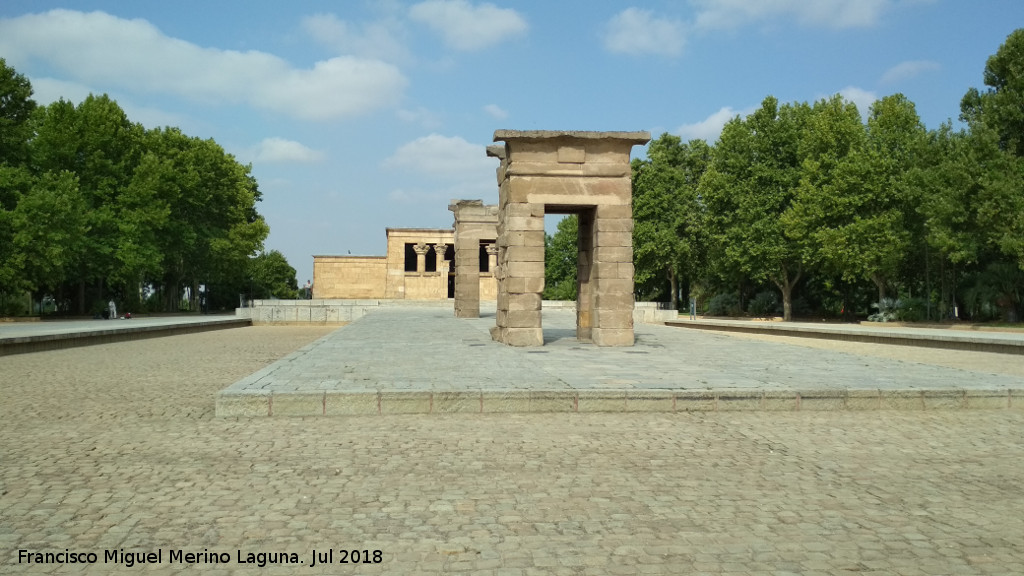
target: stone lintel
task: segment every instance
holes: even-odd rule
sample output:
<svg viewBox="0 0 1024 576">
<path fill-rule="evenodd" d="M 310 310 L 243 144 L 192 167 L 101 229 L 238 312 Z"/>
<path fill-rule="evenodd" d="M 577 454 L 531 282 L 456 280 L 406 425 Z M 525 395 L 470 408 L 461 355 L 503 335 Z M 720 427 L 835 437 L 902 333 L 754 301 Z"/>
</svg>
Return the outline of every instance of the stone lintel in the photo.
<svg viewBox="0 0 1024 576">
<path fill-rule="evenodd" d="M 449 211 L 454 211 L 458 208 L 469 207 L 481 207 L 484 205 L 482 199 L 451 199 L 448 207 Z"/>
<path fill-rule="evenodd" d="M 562 139 L 573 140 L 622 140 L 634 145 L 643 145 L 650 141 L 652 135 L 647 131 L 563 131 L 541 130 L 511 130 L 501 129 L 494 132 L 493 141 L 530 140 Z M 490 153 L 490 146 L 487 151 Z"/>
<path fill-rule="evenodd" d="M 427 234 L 442 235 L 451 234 L 454 230 L 451 228 L 393 228 L 389 227 L 385 229 L 387 235 L 391 236 L 391 233 L 396 233 L 409 235 L 410 234 Z"/>
<path fill-rule="evenodd" d="M 498 221 L 498 205 L 485 205 L 482 200 L 468 200 L 452 199 L 449 204 L 448 210 L 454 213 L 457 229 L 459 224 L 470 223 L 482 223 L 496 225 Z"/>
</svg>

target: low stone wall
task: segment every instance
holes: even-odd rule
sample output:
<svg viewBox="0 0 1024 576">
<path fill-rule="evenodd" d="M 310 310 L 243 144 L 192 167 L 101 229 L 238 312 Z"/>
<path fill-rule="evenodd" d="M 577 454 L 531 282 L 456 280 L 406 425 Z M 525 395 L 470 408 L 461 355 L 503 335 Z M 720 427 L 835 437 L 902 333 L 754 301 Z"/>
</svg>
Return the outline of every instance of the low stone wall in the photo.
<svg viewBox="0 0 1024 576">
<path fill-rule="evenodd" d="M 658 324 L 669 321 L 674 321 L 678 319 L 678 311 L 673 309 L 661 309 L 658 302 L 636 302 L 634 305 L 633 317 L 635 322 L 654 324 Z"/>
<path fill-rule="evenodd" d="M 678 319 L 678 310 L 660 309 L 658 302 L 634 302 L 633 317 L 635 323 L 659 324 L 669 321 L 673 321 Z M 576 305 L 575 301 L 554 301 L 544 300 L 542 309 L 556 309 L 575 310 Z"/>
<path fill-rule="evenodd" d="M 314 299 L 310 300 L 254 300 L 251 308 L 236 308 L 236 316 L 251 319 L 254 325 L 279 324 L 344 324 L 360 318 L 369 312 L 384 307 L 425 307 L 448 308 L 452 306 L 451 301 L 416 301 L 397 299 L 369 299 L 365 300 L 345 299 Z"/>
<path fill-rule="evenodd" d="M 236 317 L 250 319 L 253 325 L 280 324 L 300 324 L 341 325 L 357 319 L 369 312 L 384 307 L 394 308 L 413 307 L 453 308 L 453 300 L 425 301 L 417 301 L 398 299 L 369 299 L 365 300 L 343 299 L 315 299 L 311 300 L 254 300 L 250 308 L 236 308 Z M 677 310 L 660 310 L 657 303 L 649 302 L 637 302 L 633 312 L 634 322 L 655 324 L 678 319 Z M 543 301 L 543 308 L 573 310 L 575 306 L 575 301 Z"/>
</svg>

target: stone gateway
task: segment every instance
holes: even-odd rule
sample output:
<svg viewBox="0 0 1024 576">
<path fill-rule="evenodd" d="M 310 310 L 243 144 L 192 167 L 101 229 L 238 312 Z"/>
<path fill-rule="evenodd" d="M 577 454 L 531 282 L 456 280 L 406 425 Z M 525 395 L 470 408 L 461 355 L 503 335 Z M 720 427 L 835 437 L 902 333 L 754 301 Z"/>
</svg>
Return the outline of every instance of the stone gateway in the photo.
<svg viewBox="0 0 1024 576">
<path fill-rule="evenodd" d="M 575 214 L 579 217 L 578 262 L 577 339 L 603 346 L 632 346 L 634 342 L 633 321 L 633 268 L 630 152 L 633 146 L 648 143 L 650 132 L 602 132 L 497 130 L 493 141 L 504 142 L 504 152 L 488 149 L 488 154 L 500 158 L 498 173 L 499 190 L 496 276 L 498 284 L 496 325 L 492 330 L 493 339 L 512 346 L 542 346 L 543 340 L 541 313 L 544 279 L 544 214 Z"/>
</svg>

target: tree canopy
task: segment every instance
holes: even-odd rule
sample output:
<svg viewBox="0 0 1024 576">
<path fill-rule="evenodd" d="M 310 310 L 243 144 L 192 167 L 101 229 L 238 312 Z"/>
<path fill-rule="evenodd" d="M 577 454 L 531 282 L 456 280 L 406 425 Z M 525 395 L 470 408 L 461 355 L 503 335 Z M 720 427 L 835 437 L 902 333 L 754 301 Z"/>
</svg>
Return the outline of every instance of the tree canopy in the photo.
<svg viewBox="0 0 1024 576">
<path fill-rule="evenodd" d="M 706 260 L 707 236 L 698 193 L 698 185 L 711 160 L 711 148 L 701 139 L 682 144 L 680 137 L 665 133 L 649 145 L 647 160 L 636 160 L 633 164 L 633 194 L 635 280 L 641 291 L 657 295 L 661 279 L 668 280 L 668 297 L 673 308 L 677 304 L 680 278 L 692 276 Z"/>
<path fill-rule="evenodd" d="M 41 108 L 32 99 L 31 84 L 0 59 L 0 295 L 27 292 L 52 295 L 64 312 L 83 314 L 113 297 L 130 310 L 196 310 L 200 291 L 214 295 L 213 306 L 235 306 L 238 295 L 256 287 L 270 295 L 295 297 L 294 271 L 279 252 L 262 253 L 269 229 L 256 207 L 262 196 L 249 166 L 242 165 L 214 141 L 191 137 L 174 128 L 148 130 L 130 120 L 117 103 L 105 95 L 91 95 L 77 105 L 63 99 Z"/>
<path fill-rule="evenodd" d="M 780 103 L 770 95 L 754 113 L 728 121 L 714 146 L 665 134 L 651 143 L 645 159 L 633 161 L 634 247 L 637 299 L 658 298 L 674 303 L 680 285 L 706 305 L 717 298 L 716 310 L 762 310 L 772 299 L 768 289 L 781 296 L 783 318 L 788 320 L 799 314 L 864 316 L 893 307 L 907 319 L 960 317 L 1019 319 L 1024 291 L 1024 30 L 1016 30 L 984 65 L 984 90 L 969 88 L 961 103 L 962 130 L 949 123 L 927 131 L 910 100 L 898 93 L 877 100 L 864 120 L 855 106 L 838 95 L 813 103 Z"/>
</svg>

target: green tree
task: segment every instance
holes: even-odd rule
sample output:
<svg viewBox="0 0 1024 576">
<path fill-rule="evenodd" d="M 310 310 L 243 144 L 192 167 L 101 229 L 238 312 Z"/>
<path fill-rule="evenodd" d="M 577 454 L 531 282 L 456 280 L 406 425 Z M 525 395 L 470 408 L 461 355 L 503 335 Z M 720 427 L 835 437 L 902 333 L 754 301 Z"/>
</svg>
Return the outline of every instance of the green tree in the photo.
<svg viewBox="0 0 1024 576">
<path fill-rule="evenodd" d="M 138 161 L 141 127 L 130 122 L 123 110 L 110 97 L 91 95 L 77 106 L 62 100 L 40 109 L 35 117 L 35 134 L 30 147 L 33 167 L 39 173 L 68 171 L 76 175 L 85 207 L 87 231 L 67 281 L 78 285 L 78 312 L 84 314 L 86 307 L 86 285 L 93 286 L 92 299 L 106 299 L 107 283 L 119 265 L 116 253 L 120 233 L 117 208 L 120 194 L 128 187 Z"/>
<path fill-rule="evenodd" d="M 549 300 L 577 300 L 578 240 L 579 228 L 577 215 L 568 215 L 558 223 L 556 232 L 553 236 L 545 233 L 545 285 L 542 298 Z"/>
<path fill-rule="evenodd" d="M 840 154 L 829 152 L 809 156 L 804 166 L 805 174 L 798 207 L 794 212 L 799 218 L 790 217 L 787 222 L 804 219 L 803 226 L 793 226 L 811 241 L 805 245 L 824 269 L 848 282 L 861 278 L 874 282 L 879 294 L 879 301 L 886 296 L 887 285 L 897 276 L 912 247 L 912 226 L 920 196 L 908 175 L 920 161 L 925 132 L 912 103 L 900 94 L 880 99 L 873 106 L 863 138 L 855 137 L 852 128 L 856 116 L 848 110 L 839 122 L 830 122 L 834 126 L 845 126 L 841 132 L 850 134 L 836 148 Z M 819 118 L 828 124 L 829 108 L 835 108 L 835 103 L 825 106 Z"/>
<path fill-rule="evenodd" d="M 982 239 L 988 247 L 994 248 L 1002 257 L 1015 261 L 1020 269 L 1024 271 L 1024 158 L 1017 157 L 996 147 L 995 133 L 984 125 L 971 127 L 971 139 L 973 147 L 973 158 L 984 162 L 982 171 L 978 175 L 979 186 L 975 203 L 977 226 L 983 233 Z"/>
<path fill-rule="evenodd" d="M 159 282 L 163 275 L 165 256 L 161 249 L 162 239 L 165 235 L 170 214 L 169 198 L 174 193 L 167 190 L 167 182 L 174 179 L 172 162 L 162 159 L 152 152 L 145 152 L 142 157 L 127 188 L 119 195 L 116 209 L 117 219 L 116 249 L 115 254 L 117 262 L 110 281 L 123 287 L 126 305 L 136 305 L 140 287 Z"/>
<path fill-rule="evenodd" d="M 61 100 L 39 109 L 31 99 L 31 85 L 0 59 L 0 292 L 44 289 L 59 292 L 70 286 L 78 287 L 78 313 L 85 313 L 87 301 L 119 296 L 130 303 L 146 284 L 161 290 L 167 309 L 178 310 L 183 288 L 189 288 L 195 305 L 202 284 L 209 295 L 210 283 L 237 287 L 248 283 L 253 258 L 260 252 L 269 229 L 255 207 L 262 197 L 250 167 L 242 165 L 213 141 L 188 137 L 176 129 L 144 131 L 110 97 L 91 95 L 78 105 Z"/>
<path fill-rule="evenodd" d="M 956 300 L 956 280 L 958 271 L 977 269 L 983 262 L 991 259 L 995 249 L 986 241 L 998 227 L 997 223 L 987 221 L 985 210 L 995 190 L 985 184 L 989 181 L 989 172 L 1010 158 L 998 146 L 994 132 L 990 130 L 954 131 L 948 121 L 938 129 L 929 132 L 922 162 L 908 176 L 921 193 L 917 213 L 922 221 L 926 263 L 934 266 L 926 278 L 926 287 L 931 298 L 930 278 L 937 275 L 939 279 L 939 305 L 940 317 L 951 313 Z"/>
<path fill-rule="evenodd" d="M 269 252 L 263 252 L 249 260 L 249 276 L 252 281 L 252 298 L 262 298 L 272 297 L 282 299 L 293 299 L 297 297 L 298 287 L 295 269 L 290 265 L 285 257 L 276 249 Z"/>
<path fill-rule="evenodd" d="M 240 164 L 213 141 L 189 137 L 175 129 L 149 131 L 142 142 L 146 152 L 135 175 L 139 182 L 138 190 L 131 188 L 133 202 L 146 209 L 137 215 L 141 220 L 159 223 L 162 231 L 152 248 L 162 256 L 162 276 L 159 280 L 166 310 L 176 310 L 180 304 L 184 289 L 188 288 L 192 296 L 191 309 L 196 310 L 199 285 L 247 286 L 248 260 L 258 253 L 270 229 L 255 208 L 261 196 L 249 167 Z M 151 246 L 144 237 L 138 245 Z"/>
<path fill-rule="evenodd" d="M 23 279 L 25 256 L 17 247 L 14 240 L 17 231 L 18 219 L 16 215 L 17 207 L 33 187 L 34 179 L 27 168 L 0 163 L 0 294 L 18 293 L 31 288 Z"/>
<path fill-rule="evenodd" d="M 32 178 L 27 166 L 28 142 L 32 132 L 30 120 L 36 104 L 32 99 L 32 86 L 26 78 L 7 65 L 5 60 L 0 57 L 0 294 L 17 292 L 23 288 L 21 264 L 24 260 L 24 255 L 17 252 L 14 242 L 15 228 L 15 209 L 23 196 L 28 193 L 32 185 Z"/>
<path fill-rule="evenodd" d="M 1016 261 L 1020 269 L 1024 271 L 1024 28 L 1014 31 L 987 62 L 984 71 L 984 82 L 989 88 L 983 92 L 975 88 L 969 89 L 961 103 L 961 119 L 968 123 L 972 145 L 976 147 L 984 163 L 982 172 L 976 181 L 979 185 L 977 213 L 979 228 L 985 231 L 986 243 L 998 249 L 1001 254 Z"/>
<path fill-rule="evenodd" d="M 954 132 L 950 123 L 944 123 L 939 129 L 929 132 L 924 161 L 912 170 L 912 180 L 922 193 L 918 211 L 925 219 L 926 239 L 928 245 L 939 253 L 943 259 L 953 264 L 976 264 L 983 249 L 983 234 L 977 227 L 977 199 L 980 192 L 985 168 L 990 162 L 987 157 L 996 151 L 979 138 L 975 138 L 963 131 Z"/>
<path fill-rule="evenodd" d="M 87 230 L 85 202 L 80 193 L 75 175 L 67 171 L 58 173 L 46 173 L 34 182 L 28 194 L 22 197 L 13 215 L 14 230 L 13 243 L 24 288 L 35 291 L 54 289 L 65 280 L 75 262 Z"/>
<path fill-rule="evenodd" d="M 984 84 L 990 88 L 982 92 L 975 88 L 970 88 L 961 101 L 961 119 L 973 126 L 982 122 L 996 131 L 1001 148 L 1018 157 L 1024 157 L 1024 66 L 1024 29 L 1018 29 L 1010 34 L 994 55 L 987 60 L 983 75 Z"/>
<path fill-rule="evenodd" d="M 633 196 L 635 281 L 638 286 L 660 281 L 668 281 L 671 308 L 677 308 L 680 277 L 687 276 L 693 278 L 703 263 L 706 235 L 703 224 L 704 216 L 698 192 L 698 185 L 711 160 L 711 148 L 702 140 L 694 140 L 684 144 L 679 137 L 666 133 L 650 144 L 646 160 L 633 162 Z"/>
<path fill-rule="evenodd" d="M 782 218 L 791 209 L 801 177 L 800 139 L 810 114 L 810 105 L 797 103 L 780 106 L 775 98 L 767 97 L 759 109 L 745 119 L 735 118 L 726 124 L 712 155 L 711 162 L 697 189 L 707 208 L 711 255 L 721 274 L 772 282 L 781 291 L 785 320 L 792 320 L 792 293 L 804 271 L 804 247 L 802 241 L 787 234 Z"/>
<path fill-rule="evenodd" d="M 37 104 L 32 98 L 33 90 L 30 82 L 23 76 L 7 65 L 4 59 L 0 57 L 0 163 L 15 166 L 24 164 L 27 160 L 27 144 L 31 135 L 30 118 Z"/>
</svg>

